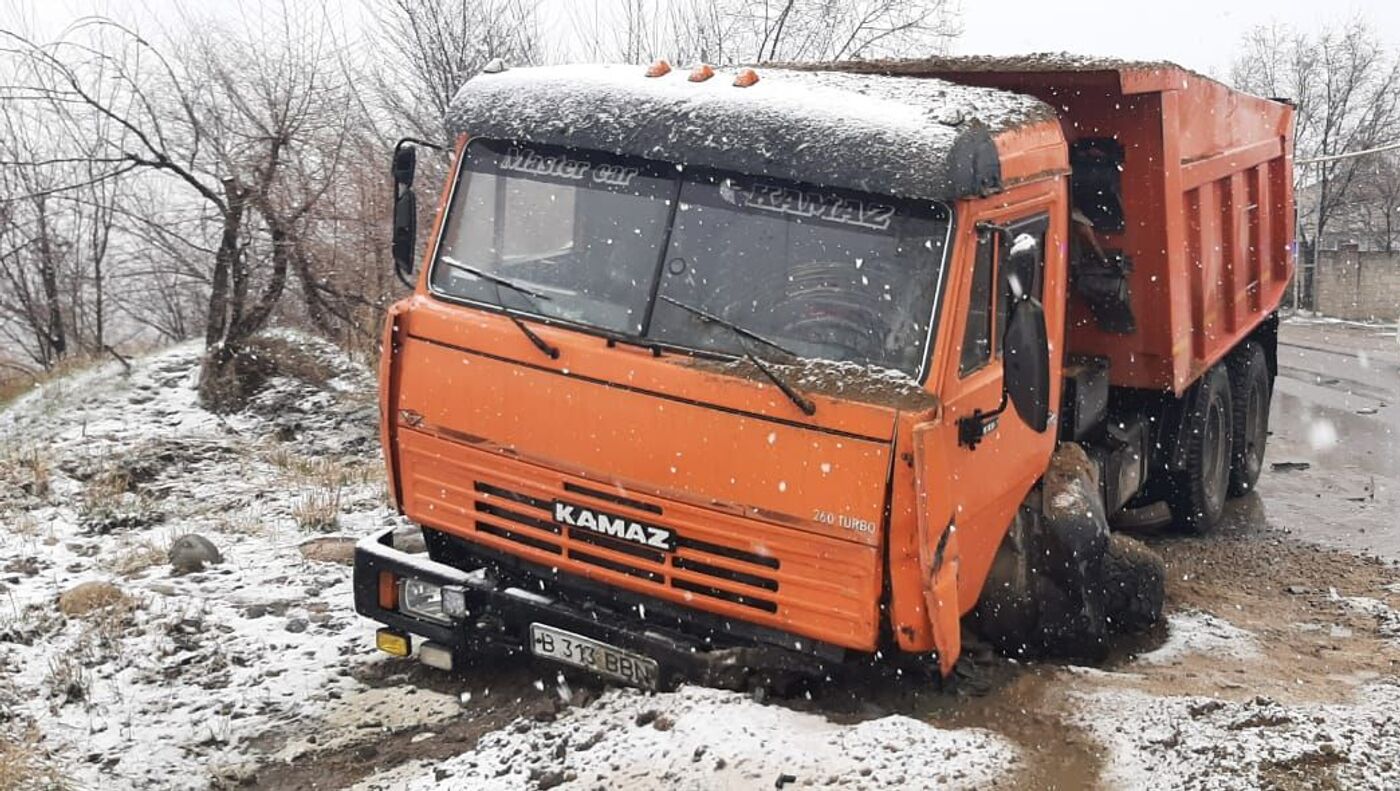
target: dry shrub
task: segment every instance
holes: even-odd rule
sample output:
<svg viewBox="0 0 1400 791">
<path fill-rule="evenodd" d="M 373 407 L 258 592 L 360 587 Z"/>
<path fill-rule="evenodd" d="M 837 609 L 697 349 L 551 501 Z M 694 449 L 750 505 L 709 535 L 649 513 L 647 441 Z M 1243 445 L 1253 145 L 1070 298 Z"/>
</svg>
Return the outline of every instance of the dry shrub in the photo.
<svg viewBox="0 0 1400 791">
<path fill-rule="evenodd" d="M 67 617 L 85 618 L 94 616 L 110 609 L 124 612 L 132 606 L 132 601 L 115 585 L 109 582 L 89 581 L 80 584 L 60 595 L 58 603 L 60 611 Z"/>
<path fill-rule="evenodd" d="M 0 733 L 0 791 L 36 791 L 64 789 L 68 787 L 58 770 L 51 764 L 40 743 L 40 735 L 37 729 L 31 726 L 18 733 Z"/>
</svg>

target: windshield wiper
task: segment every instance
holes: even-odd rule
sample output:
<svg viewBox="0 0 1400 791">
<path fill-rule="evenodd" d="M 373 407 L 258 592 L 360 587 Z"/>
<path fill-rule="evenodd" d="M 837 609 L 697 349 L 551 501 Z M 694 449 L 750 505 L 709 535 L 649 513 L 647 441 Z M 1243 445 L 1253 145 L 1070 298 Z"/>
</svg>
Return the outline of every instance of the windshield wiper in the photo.
<svg viewBox="0 0 1400 791">
<path fill-rule="evenodd" d="M 549 301 L 548 296 L 510 280 L 464 264 L 449 256 L 443 255 L 440 259 L 450 266 L 478 278 L 516 291 L 526 296 Z M 515 316 L 507 314 L 511 320 L 534 346 L 551 359 L 558 359 L 560 350 L 546 341 Z"/>
<path fill-rule="evenodd" d="M 757 368 L 768 378 L 806 415 L 810 416 L 815 414 L 817 405 L 796 390 L 751 352 L 745 351 L 745 358 Z"/>
<path fill-rule="evenodd" d="M 710 323 L 714 323 L 727 328 L 739 335 L 760 342 L 793 358 L 799 358 L 799 355 L 776 342 L 726 319 L 720 317 L 703 309 L 680 301 L 663 294 L 657 297 L 698 317 L 703 321 Z"/>
<path fill-rule="evenodd" d="M 742 337 L 760 342 L 791 357 L 801 359 L 798 355 L 780 344 L 730 321 L 695 306 L 690 305 L 665 295 L 658 295 L 659 298 L 698 317 L 705 322 L 722 326 Z M 757 368 L 806 415 L 810 416 L 816 413 L 816 404 L 801 394 L 750 351 L 744 350 L 744 357 Z"/>
<path fill-rule="evenodd" d="M 465 264 L 447 255 L 441 255 L 441 260 L 453 268 L 464 272 L 475 277 L 510 289 L 527 296 L 541 300 L 550 301 L 550 297 L 515 281 Z"/>
</svg>

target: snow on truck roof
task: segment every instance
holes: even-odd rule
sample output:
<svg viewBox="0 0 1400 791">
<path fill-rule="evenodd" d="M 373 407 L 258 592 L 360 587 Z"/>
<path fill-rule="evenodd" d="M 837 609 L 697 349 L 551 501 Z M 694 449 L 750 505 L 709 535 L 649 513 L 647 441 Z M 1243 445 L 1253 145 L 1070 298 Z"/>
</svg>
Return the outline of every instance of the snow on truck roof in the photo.
<svg viewBox="0 0 1400 791">
<path fill-rule="evenodd" d="M 939 200 L 995 192 L 1001 188 L 1001 168 L 993 137 L 1000 132 L 1055 117 L 1052 108 L 1029 96 L 935 79 L 773 68 L 760 68 L 758 81 L 746 88 L 733 84 L 738 70 L 721 69 L 706 81 L 693 82 L 682 68 L 650 78 L 643 67 L 631 65 L 571 65 L 512 69 L 480 74 L 467 82 L 454 98 L 447 120 L 450 131 L 488 138 L 562 145 L 904 197 Z"/>
</svg>

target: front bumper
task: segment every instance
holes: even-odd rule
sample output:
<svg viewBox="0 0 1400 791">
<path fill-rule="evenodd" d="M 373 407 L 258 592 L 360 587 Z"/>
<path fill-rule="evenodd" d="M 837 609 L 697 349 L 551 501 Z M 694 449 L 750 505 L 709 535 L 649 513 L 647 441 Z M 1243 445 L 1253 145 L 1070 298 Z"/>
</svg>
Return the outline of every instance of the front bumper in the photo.
<svg viewBox="0 0 1400 791">
<path fill-rule="evenodd" d="M 606 609 L 581 606 L 505 584 L 487 566 L 469 573 L 430 559 L 426 553 L 409 553 L 395 547 L 392 527 L 366 537 L 356 545 L 354 564 L 354 593 L 356 612 L 398 631 L 413 634 L 446 647 L 458 656 L 490 650 L 528 654 L 530 623 L 543 624 L 572 632 L 657 661 L 662 688 L 683 680 L 724 688 L 742 689 L 755 679 L 779 674 L 820 675 L 828 670 L 828 662 L 817 656 L 768 644 L 738 645 L 717 648 L 683 634 L 659 628 Z M 443 624 L 380 605 L 380 579 L 385 572 L 397 579 L 414 578 L 442 586 L 454 586 L 465 590 L 466 614 Z"/>
</svg>

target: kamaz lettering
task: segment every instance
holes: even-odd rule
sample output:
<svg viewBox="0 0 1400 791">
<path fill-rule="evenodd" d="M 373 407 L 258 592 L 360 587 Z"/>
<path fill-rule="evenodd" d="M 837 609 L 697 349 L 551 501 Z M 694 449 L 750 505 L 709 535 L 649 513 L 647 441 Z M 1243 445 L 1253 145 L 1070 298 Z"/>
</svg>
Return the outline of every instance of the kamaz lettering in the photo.
<svg viewBox="0 0 1400 791">
<path fill-rule="evenodd" d="M 556 500 L 553 504 L 555 522 L 571 527 L 585 529 L 595 533 L 667 551 L 675 550 L 674 532 L 666 529 L 639 523 L 627 519 Z"/>
</svg>

